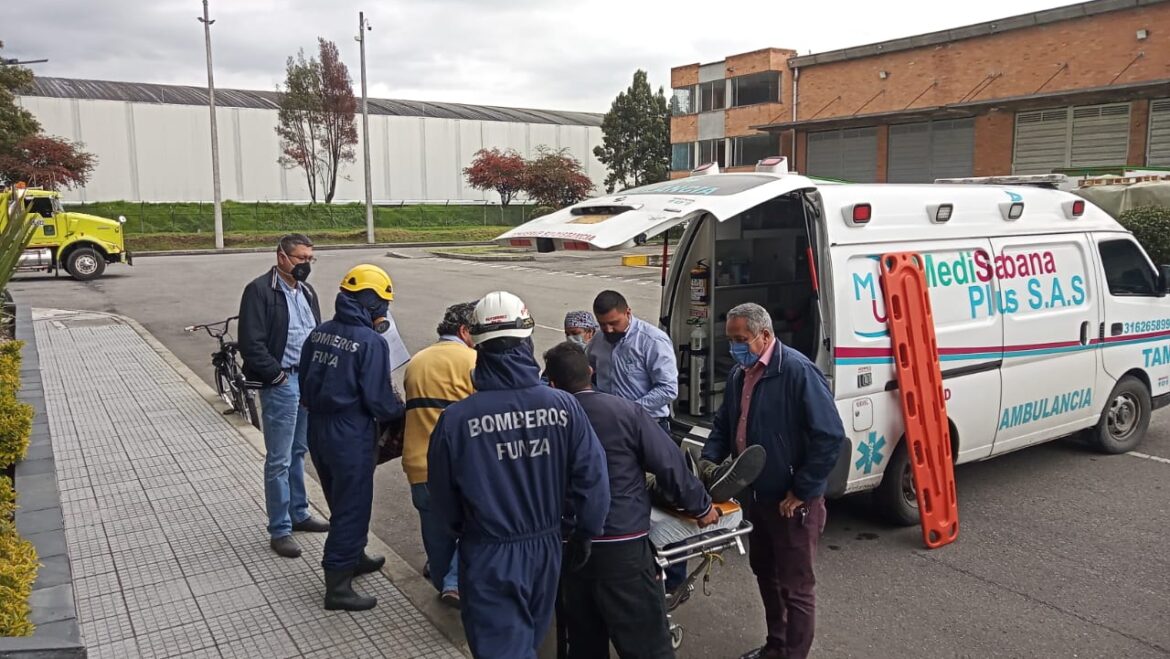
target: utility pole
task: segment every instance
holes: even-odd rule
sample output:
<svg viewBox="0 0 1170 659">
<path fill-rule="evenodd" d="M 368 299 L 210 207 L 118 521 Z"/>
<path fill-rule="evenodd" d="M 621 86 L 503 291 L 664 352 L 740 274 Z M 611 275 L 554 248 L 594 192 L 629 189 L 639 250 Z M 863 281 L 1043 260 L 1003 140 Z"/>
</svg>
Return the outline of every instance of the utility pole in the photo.
<svg viewBox="0 0 1170 659">
<path fill-rule="evenodd" d="M 196 18 L 204 25 L 207 66 L 210 120 L 214 215 L 214 228 L 216 249 L 224 249 L 223 223 L 221 197 L 218 136 L 213 74 L 210 27 L 215 21 L 209 19 L 208 0 L 202 0 L 203 8 L 203 16 Z"/>
<path fill-rule="evenodd" d="M 356 39 L 360 45 L 361 90 L 362 100 L 362 125 L 364 176 L 367 234 L 367 244 L 375 244 L 375 237 L 372 198 L 371 167 L 370 160 L 368 110 L 365 38 L 366 32 L 372 30 L 364 16 L 364 12 L 359 12 L 359 33 Z"/>
</svg>

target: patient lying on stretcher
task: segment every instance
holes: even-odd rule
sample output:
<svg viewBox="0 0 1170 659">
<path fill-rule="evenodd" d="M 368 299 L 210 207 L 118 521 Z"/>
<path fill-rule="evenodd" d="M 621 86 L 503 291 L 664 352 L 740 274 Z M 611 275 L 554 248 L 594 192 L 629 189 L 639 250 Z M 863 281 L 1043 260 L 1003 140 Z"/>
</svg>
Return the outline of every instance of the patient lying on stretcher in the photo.
<svg viewBox="0 0 1170 659">
<path fill-rule="evenodd" d="M 766 458 L 764 448 L 754 444 L 734 459 L 729 458 L 719 465 L 702 460 L 697 464 L 690 453 L 684 451 L 688 464 L 707 489 L 720 516 L 719 521 L 713 525 L 700 529 L 694 519 L 674 506 L 667 495 L 657 488 L 653 474 L 647 474 L 647 487 L 650 491 L 652 504 L 650 539 L 655 547 L 662 549 L 685 542 L 693 537 L 722 529 L 736 529 L 743 518 L 742 510 L 733 498 L 753 482 L 762 470 Z"/>
</svg>

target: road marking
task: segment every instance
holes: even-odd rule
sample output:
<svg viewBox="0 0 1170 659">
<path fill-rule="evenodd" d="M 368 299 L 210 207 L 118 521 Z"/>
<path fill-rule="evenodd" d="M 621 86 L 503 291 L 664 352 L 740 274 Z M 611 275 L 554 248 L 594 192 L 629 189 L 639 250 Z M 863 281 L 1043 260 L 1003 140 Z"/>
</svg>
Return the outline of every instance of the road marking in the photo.
<svg viewBox="0 0 1170 659">
<path fill-rule="evenodd" d="M 535 324 L 536 327 L 539 328 L 551 331 L 558 333 L 564 333 L 564 328 L 557 328 L 543 325 L 539 324 Z"/>
<path fill-rule="evenodd" d="M 1142 453 L 1134 452 L 1129 452 L 1125 454 L 1135 457 L 1150 460 L 1166 464 L 1170 464 L 1170 458 L 1163 457 L 1150 455 Z"/>
</svg>

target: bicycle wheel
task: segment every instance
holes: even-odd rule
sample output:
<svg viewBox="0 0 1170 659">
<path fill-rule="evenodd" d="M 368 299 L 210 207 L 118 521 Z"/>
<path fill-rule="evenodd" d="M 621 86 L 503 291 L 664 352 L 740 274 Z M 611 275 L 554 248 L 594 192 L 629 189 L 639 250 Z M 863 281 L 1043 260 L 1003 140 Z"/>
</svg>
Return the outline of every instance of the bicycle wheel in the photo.
<svg viewBox="0 0 1170 659">
<path fill-rule="evenodd" d="M 244 408 L 246 412 L 243 416 L 257 429 L 261 429 L 261 422 L 257 404 L 255 391 L 251 389 L 243 389 L 242 394 L 244 402 Z"/>
<path fill-rule="evenodd" d="M 216 389 L 222 401 L 230 407 L 232 411 L 237 410 L 234 391 L 233 380 L 228 373 L 226 368 L 222 366 L 217 366 L 215 370 Z"/>
</svg>

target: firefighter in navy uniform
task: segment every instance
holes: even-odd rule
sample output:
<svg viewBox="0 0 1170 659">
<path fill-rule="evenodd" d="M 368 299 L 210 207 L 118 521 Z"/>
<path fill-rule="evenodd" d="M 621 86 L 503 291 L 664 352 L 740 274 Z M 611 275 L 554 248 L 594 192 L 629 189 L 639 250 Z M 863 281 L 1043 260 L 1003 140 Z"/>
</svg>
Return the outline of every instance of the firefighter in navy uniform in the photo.
<svg viewBox="0 0 1170 659">
<path fill-rule="evenodd" d="M 387 342 L 379 335 L 388 328 L 388 304 L 393 298 L 392 281 L 385 271 L 373 265 L 358 265 L 345 275 L 336 298 L 334 319 L 317 326 L 304 345 L 299 366 L 301 403 L 308 409 L 308 442 L 310 454 L 331 511 L 331 527 L 325 543 L 322 563 L 326 584 L 324 609 L 365 610 L 375 607 L 377 598 L 357 594 L 352 587 L 352 577 L 380 570 L 385 557 L 370 557 L 365 551 L 372 504 L 374 469 L 376 465 L 376 421 L 392 421 L 406 412 L 392 389 Z"/>
<path fill-rule="evenodd" d="M 477 303 L 471 333 L 478 354 L 473 377 L 476 393 L 446 408 L 432 434 L 428 460 L 432 512 L 459 540 L 462 617 L 471 651 L 477 659 L 533 659 L 551 623 L 563 556 L 567 569 L 579 568 L 589 558 L 592 537 L 600 535 L 609 509 L 610 494 L 605 454 L 583 410 L 572 395 L 542 385 L 530 338 L 535 324 L 521 300 L 508 292 L 492 292 Z M 562 549 L 562 519 L 571 508 L 576 523 L 566 551 Z M 450 557 L 437 557 L 437 565 Z"/>
</svg>

